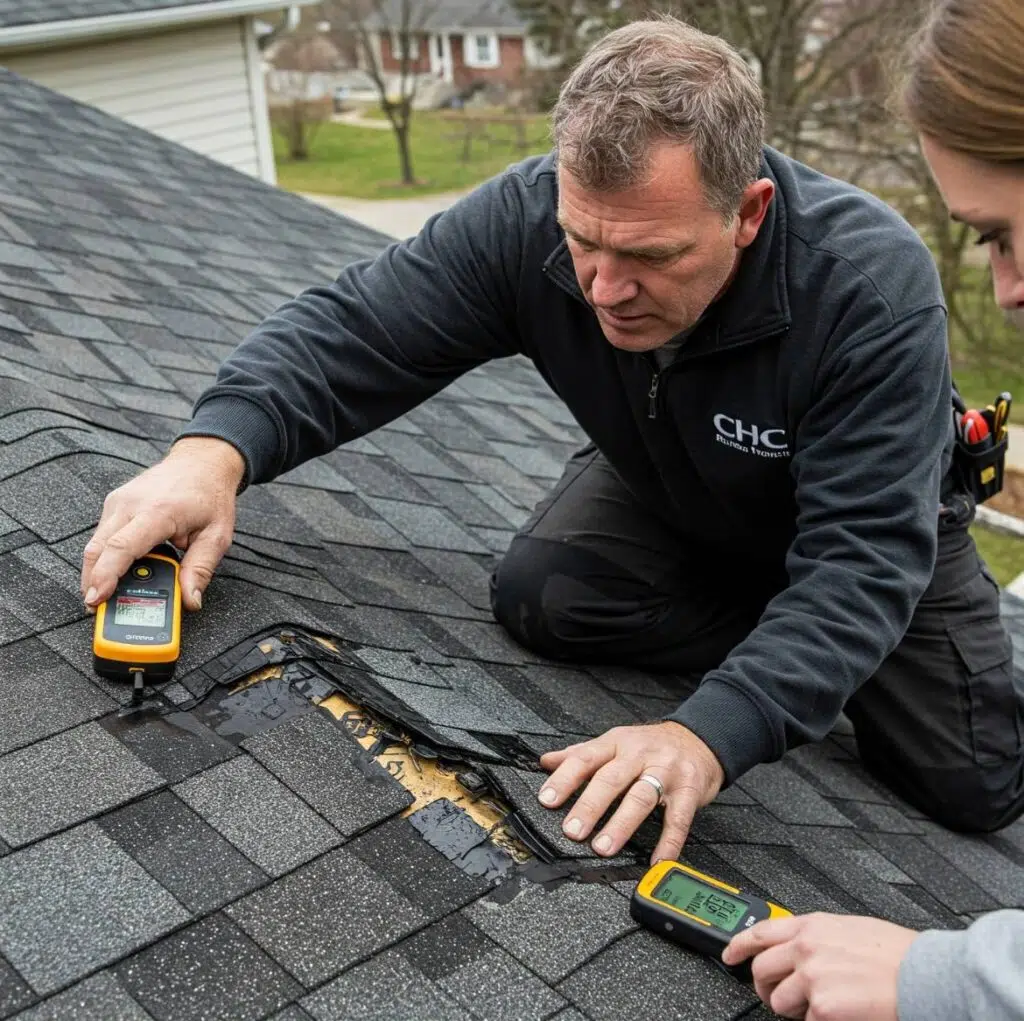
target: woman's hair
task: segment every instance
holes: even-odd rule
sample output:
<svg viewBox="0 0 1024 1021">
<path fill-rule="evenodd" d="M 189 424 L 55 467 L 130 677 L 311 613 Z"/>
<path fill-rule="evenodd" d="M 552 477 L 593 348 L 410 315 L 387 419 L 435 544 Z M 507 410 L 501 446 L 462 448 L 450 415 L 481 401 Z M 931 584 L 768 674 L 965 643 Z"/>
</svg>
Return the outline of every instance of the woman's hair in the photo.
<svg viewBox="0 0 1024 1021">
<path fill-rule="evenodd" d="M 898 97 L 900 108 L 915 128 L 947 148 L 987 162 L 1024 164 L 1024 0 L 935 0 L 926 21 L 909 42 Z"/>
</svg>

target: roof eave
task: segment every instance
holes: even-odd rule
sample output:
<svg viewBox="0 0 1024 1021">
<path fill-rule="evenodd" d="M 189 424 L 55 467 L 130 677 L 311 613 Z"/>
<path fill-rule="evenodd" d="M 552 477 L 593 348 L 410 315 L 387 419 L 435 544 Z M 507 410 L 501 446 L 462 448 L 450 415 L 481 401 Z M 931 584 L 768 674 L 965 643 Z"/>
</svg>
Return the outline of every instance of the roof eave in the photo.
<svg viewBox="0 0 1024 1021">
<path fill-rule="evenodd" d="M 39 48 L 62 43 L 163 29 L 187 24 L 226 19 L 281 9 L 285 6 L 307 6 L 317 0 L 289 0 L 288 4 L 273 0 L 213 0 L 208 3 L 196 3 L 158 9 L 119 14 L 19 25 L 0 28 L 0 50 Z"/>
</svg>

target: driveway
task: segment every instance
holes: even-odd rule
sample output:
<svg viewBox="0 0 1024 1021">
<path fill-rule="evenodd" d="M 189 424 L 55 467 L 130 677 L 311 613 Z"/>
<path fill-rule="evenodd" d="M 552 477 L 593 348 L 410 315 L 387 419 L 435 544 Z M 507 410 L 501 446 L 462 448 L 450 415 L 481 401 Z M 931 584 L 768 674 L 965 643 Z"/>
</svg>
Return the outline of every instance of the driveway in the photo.
<svg viewBox="0 0 1024 1021">
<path fill-rule="evenodd" d="M 462 196 L 465 192 L 449 192 L 433 195 L 413 197 L 405 199 L 362 199 L 305 193 L 303 197 L 378 230 L 401 239 L 415 235 L 431 216 L 448 208 Z"/>
</svg>

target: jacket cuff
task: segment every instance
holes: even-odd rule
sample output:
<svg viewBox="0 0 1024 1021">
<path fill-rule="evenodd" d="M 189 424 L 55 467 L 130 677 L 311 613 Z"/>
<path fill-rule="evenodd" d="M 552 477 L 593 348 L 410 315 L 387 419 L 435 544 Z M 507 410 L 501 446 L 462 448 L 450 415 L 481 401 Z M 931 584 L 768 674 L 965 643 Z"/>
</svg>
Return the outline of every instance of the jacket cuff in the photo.
<svg viewBox="0 0 1024 1021">
<path fill-rule="evenodd" d="M 933 1021 L 937 1018 L 968 1018 L 972 1012 L 968 1003 L 969 982 L 965 980 L 964 964 L 966 956 L 968 933 L 964 931 L 925 931 L 912 942 L 899 968 L 897 987 L 898 1016 L 901 1021 Z"/>
<path fill-rule="evenodd" d="M 742 693 L 725 682 L 707 678 L 695 692 L 675 711 L 665 718 L 684 725 L 703 741 L 717 757 L 725 774 L 725 785 L 729 785 L 745 772 L 757 765 L 776 757 L 775 741 L 772 729 L 761 709 Z"/>
<path fill-rule="evenodd" d="M 202 436 L 219 438 L 233 445 L 243 457 L 246 466 L 239 492 L 251 484 L 268 481 L 278 474 L 281 458 L 278 432 L 273 418 L 258 405 L 247 399 L 229 395 L 211 397 L 195 409 L 192 421 L 175 438 L 175 442 L 189 436 Z"/>
</svg>

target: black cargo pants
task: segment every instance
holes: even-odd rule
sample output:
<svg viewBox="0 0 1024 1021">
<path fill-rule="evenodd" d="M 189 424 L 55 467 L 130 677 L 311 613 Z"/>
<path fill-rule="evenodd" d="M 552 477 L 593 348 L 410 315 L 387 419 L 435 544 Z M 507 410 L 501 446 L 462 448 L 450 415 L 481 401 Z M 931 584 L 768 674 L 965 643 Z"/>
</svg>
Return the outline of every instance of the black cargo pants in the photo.
<svg viewBox="0 0 1024 1021">
<path fill-rule="evenodd" d="M 492 578 L 492 604 L 497 619 L 519 642 L 549 657 L 568 661 L 614 663 L 676 673 L 702 673 L 715 668 L 754 627 L 767 601 L 785 585 L 785 575 L 772 577 L 754 565 L 710 563 L 630 494 L 604 459 L 591 445 L 572 457 L 563 476 L 515 538 Z M 1013 677 L 1011 644 L 1000 620 L 998 587 L 983 564 L 963 520 L 939 524 L 939 549 L 934 575 L 899 646 L 845 705 L 864 765 L 903 798 L 944 825 L 959 830 L 990 831 L 1009 824 L 1024 811 L 1024 686 Z"/>
</svg>

